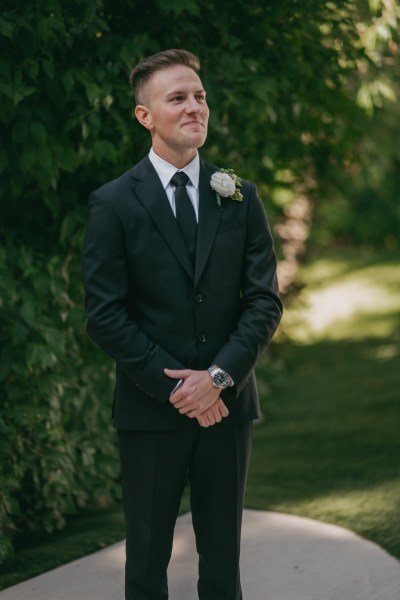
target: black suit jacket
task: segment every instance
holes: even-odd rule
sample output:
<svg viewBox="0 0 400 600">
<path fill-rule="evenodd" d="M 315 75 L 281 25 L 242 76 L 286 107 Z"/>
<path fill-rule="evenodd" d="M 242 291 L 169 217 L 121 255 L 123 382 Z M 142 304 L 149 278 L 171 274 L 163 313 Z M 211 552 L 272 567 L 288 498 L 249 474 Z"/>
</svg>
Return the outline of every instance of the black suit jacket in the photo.
<svg viewBox="0 0 400 600">
<path fill-rule="evenodd" d="M 84 272 L 88 333 L 101 349 L 116 361 L 116 383 L 113 412 L 115 426 L 120 429 L 165 430 L 183 426 L 189 421 L 169 403 L 169 396 L 176 383 L 164 375 L 163 368 L 205 369 L 216 362 L 232 376 L 235 386 L 224 391 L 222 396 L 230 412 L 224 423 L 235 423 L 259 417 L 259 404 L 253 369 L 257 360 L 273 336 L 281 317 L 282 306 L 279 298 L 276 276 L 276 262 L 271 235 L 263 208 L 254 184 L 243 180 L 243 202 L 222 198 L 222 208 L 218 207 L 215 193 L 209 185 L 215 167 L 201 160 L 199 190 L 200 195 L 196 263 L 193 269 L 181 234 L 160 180 L 147 156 L 129 171 L 95 191 L 89 198 L 90 212 L 84 250 Z"/>
</svg>

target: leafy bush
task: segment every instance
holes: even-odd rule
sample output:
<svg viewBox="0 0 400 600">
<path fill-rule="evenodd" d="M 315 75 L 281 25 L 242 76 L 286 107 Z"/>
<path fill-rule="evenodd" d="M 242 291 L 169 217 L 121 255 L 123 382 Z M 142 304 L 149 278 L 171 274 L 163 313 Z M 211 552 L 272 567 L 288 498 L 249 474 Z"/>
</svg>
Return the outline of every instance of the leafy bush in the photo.
<svg viewBox="0 0 400 600">
<path fill-rule="evenodd" d="M 3 557 L 10 551 L 10 539 L 16 528 L 37 527 L 50 531 L 63 525 L 65 515 L 89 503 L 97 503 L 116 496 L 118 488 L 116 483 L 117 469 L 116 453 L 111 430 L 109 399 L 112 393 L 111 365 L 93 347 L 85 336 L 82 306 L 72 298 L 79 285 L 68 286 L 68 278 L 74 278 L 78 283 L 80 276 L 77 261 L 72 262 L 71 257 L 53 256 L 45 259 L 36 255 L 27 247 L 19 247 L 7 241 L 0 254 L 2 318 L 0 337 L 2 350 L 0 375 L 2 396 L 0 427 L 0 479 L 1 541 L 0 552 Z"/>
</svg>

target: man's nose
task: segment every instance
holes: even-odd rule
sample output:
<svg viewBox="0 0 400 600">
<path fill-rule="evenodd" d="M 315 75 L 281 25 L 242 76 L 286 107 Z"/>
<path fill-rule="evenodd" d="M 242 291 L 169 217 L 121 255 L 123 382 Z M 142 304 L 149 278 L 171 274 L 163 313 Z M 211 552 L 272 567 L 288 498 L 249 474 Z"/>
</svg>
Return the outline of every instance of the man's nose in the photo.
<svg viewBox="0 0 400 600">
<path fill-rule="evenodd" d="M 200 106 L 197 100 L 194 96 L 189 96 L 187 99 L 186 111 L 190 113 L 193 112 L 199 112 L 200 108 Z"/>
</svg>

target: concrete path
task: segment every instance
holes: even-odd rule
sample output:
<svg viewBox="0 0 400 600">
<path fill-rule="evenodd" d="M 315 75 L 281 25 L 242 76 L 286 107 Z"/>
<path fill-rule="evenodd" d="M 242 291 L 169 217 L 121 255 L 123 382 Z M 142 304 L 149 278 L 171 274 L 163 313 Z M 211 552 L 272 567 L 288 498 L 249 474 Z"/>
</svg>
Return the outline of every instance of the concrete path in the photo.
<svg viewBox="0 0 400 600">
<path fill-rule="evenodd" d="M 299 517 L 277 513 L 246 510 L 244 516 L 242 552 L 242 577 L 244 600 L 400 600 L 400 563 L 376 545 L 343 528 Z M 122 542 L 0 592 L 0 600 L 123 600 L 124 543 Z M 173 555 L 169 572 L 170 600 L 195 600 L 197 563 L 190 514 L 178 518 Z"/>
</svg>

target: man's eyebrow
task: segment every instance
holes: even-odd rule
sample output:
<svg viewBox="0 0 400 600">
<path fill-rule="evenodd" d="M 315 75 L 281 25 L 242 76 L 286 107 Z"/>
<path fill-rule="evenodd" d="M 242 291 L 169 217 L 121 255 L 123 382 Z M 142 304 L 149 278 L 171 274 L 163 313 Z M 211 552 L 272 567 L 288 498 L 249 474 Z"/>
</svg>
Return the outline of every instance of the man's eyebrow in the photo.
<svg viewBox="0 0 400 600">
<path fill-rule="evenodd" d="M 188 92 L 188 90 L 175 90 L 167 93 L 167 97 L 175 95 L 180 95 L 189 93 Z M 195 91 L 194 94 L 200 94 L 198 93 L 205 94 L 206 94 L 205 90 L 202 88 L 200 89 Z"/>
</svg>

